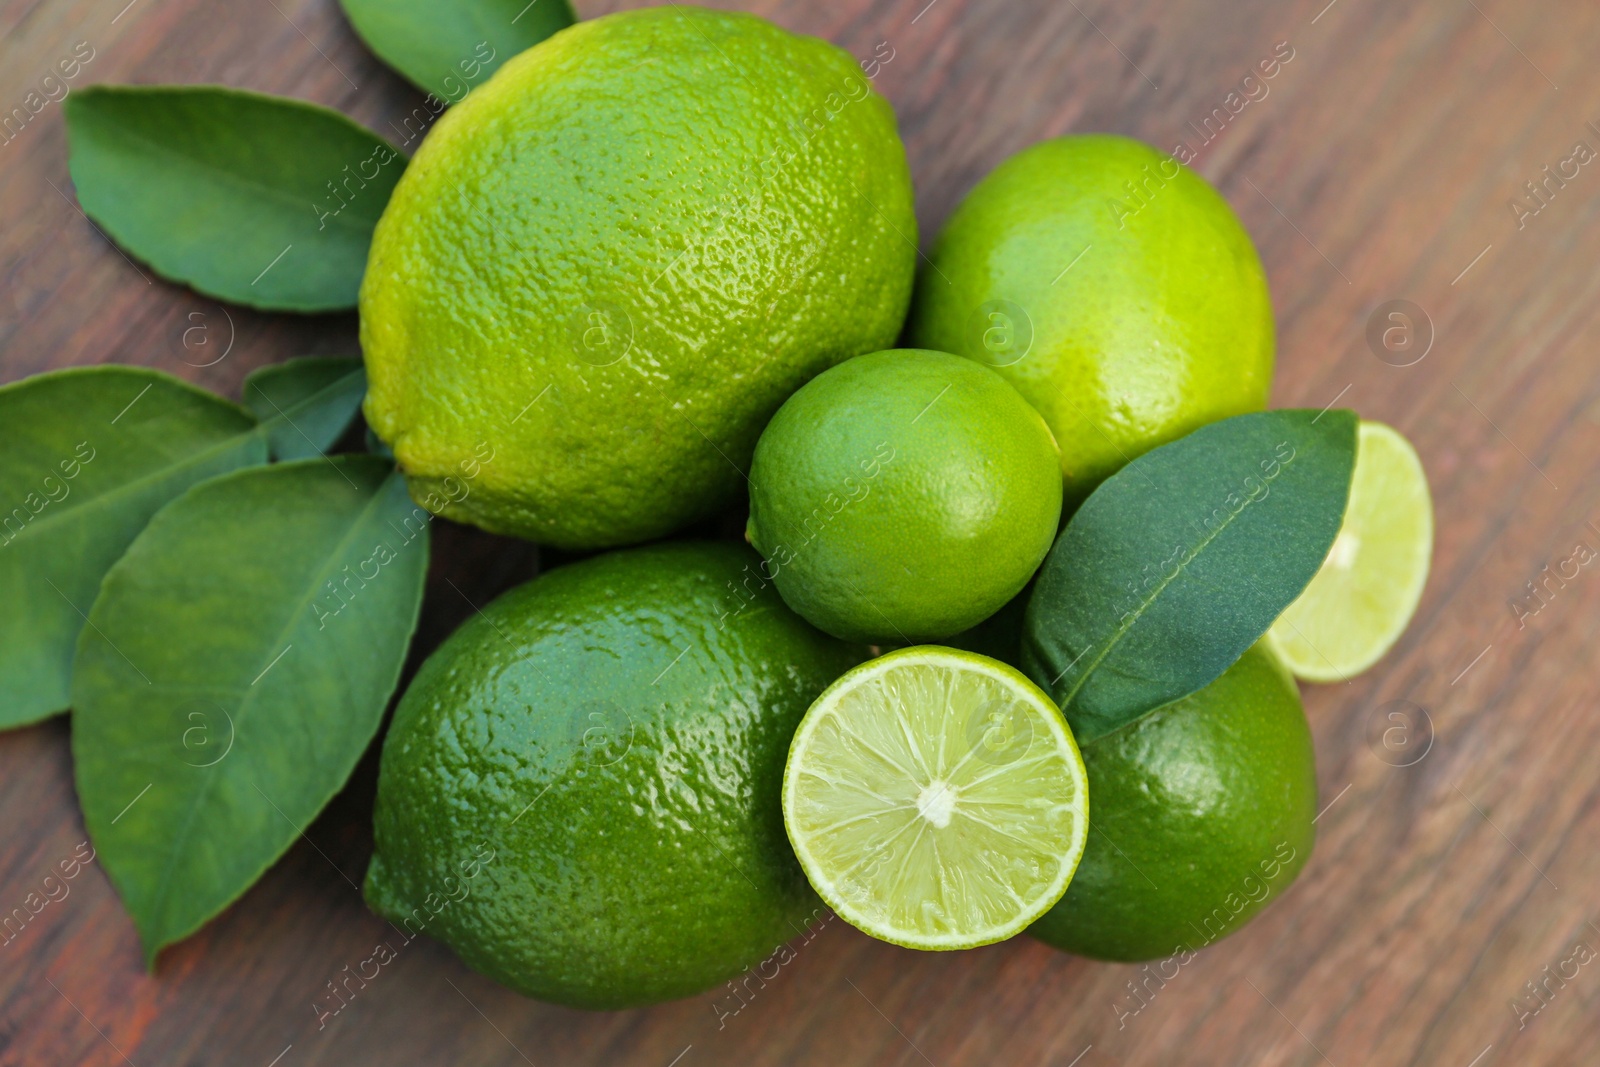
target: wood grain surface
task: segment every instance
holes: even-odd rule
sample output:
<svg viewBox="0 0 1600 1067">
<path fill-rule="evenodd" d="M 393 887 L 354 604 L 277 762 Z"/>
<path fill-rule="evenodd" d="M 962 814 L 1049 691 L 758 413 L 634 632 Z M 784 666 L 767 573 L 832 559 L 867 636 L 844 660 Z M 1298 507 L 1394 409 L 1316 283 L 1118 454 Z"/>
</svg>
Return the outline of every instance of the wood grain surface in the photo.
<svg viewBox="0 0 1600 1067">
<path fill-rule="evenodd" d="M 418 938 L 319 1028 L 315 998 L 391 931 L 363 907 L 357 889 L 369 852 L 374 755 L 298 844 L 236 905 L 144 974 L 133 928 L 99 866 L 90 864 L 0 952 L 0 1064 L 37 1065 L 592 1064 L 667 1065 L 1311 1064 L 1452 1067 L 1594 1063 L 1600 1056 L 1600 671 L 1596 671 L 1600 574 L 1571 562 L 1578 542 L 1600 550 L 1599 161 L 1531 200 L 1526 189 L 1584 144 L 1600 151 L 1600 7 L 1577 0 L 1192 0 L 1119 4 L 1101 0 L 755 0 L 747 7 L 865 57 L 887 43 L 878 86 L 896 106 L 912 165 L 925 244 L 965 191 L 1007 154 L 1053 134 L 1109 129 L 1191 152 L 1258 241 L 1273 286 L 1281 341 L 1274 403 L 1320 407 L 1336 401 L 1399 427 L 1420 449 L 1436 496 L 1438 531 L 1434 572 L 1411 631 L 1383 663 L 1354 682 L 1305 691 L 1317 744 L 1322 811 L 1315 854 L 1295 887 L 1244 931 L 1208 949 L 1170 978 L 1067 957 L 1026 938 L 963 954 L 919 954 L 872 941 L 836 919 L 824 923 L 731 1015 L 728 990 L 650 1009 L 597 1015 L 531 1002 L 465 969 L 443 946 Z M 75 206 L 59 103 L 49 104 L 0 149 L 0 382 L 63 366 L 119 361 L 158 367 L 235 398 L 247 371 L 296 354 L 355 352 L 354 318 L 255 315 L 157 281 L 108 243 Z M 75 82 L 225 82 L 324 102 L 391 136 L 421 98 L 365 51 L 331 0 L 0 0 L 0 110 L 10 110 L 81 40 L 94 52 Z M 65 718 L 0 736 L 0 912 L 19 906 L 85 839 L 73 789 Z M 537 549 L 439 523 L 419 656 L 482 602 L 538 569 Z M 1427 354 L 1410 365 L 1368 342 L 1369 320 L 1394 299 L 1416 304 Z M 1230 100 L 1245 75 L 1276 53 L 1293 55 L 1271 79 Z"/>
</svg>

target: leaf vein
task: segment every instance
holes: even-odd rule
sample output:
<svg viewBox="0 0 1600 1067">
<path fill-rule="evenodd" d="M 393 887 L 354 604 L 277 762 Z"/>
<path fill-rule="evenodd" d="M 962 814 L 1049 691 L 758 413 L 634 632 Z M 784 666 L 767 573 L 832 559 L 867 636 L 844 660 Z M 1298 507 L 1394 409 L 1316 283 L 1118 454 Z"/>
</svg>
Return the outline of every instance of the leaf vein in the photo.
<svg viewBox="0 0 1600 1067">
<path fill-rule="evenodd" d="M 351 526 L 327 557 L 327 561 L 317 572 L 307 592 L 288 615 L 288 620 L 265 655 L 270 658 L 279 651 L 283 642 L 299 623 L 301 614 L 311 602 L 325 577 L 332 572 L 333 564 L 340 560 L 358 531 L 363 531 L 372 513 L 384 499 L 389 480 L 387 477 L 378 487 Z M 193 796 L 183 827 L 173 840 L 160 884 L 152 897 L 152 909 L 165 915 L 167 894 L 177 867 L 180 853 L 186 844 L 195 816 L 206 800 L 214 782 L 223 777 L 221 770 L 206 776 Z M 248 687 L 236 709 L 237 715 L 234 725 L 235 739 L 241 733 L 250 711 L 256 704 L 254 691 Z"/>
</svg>

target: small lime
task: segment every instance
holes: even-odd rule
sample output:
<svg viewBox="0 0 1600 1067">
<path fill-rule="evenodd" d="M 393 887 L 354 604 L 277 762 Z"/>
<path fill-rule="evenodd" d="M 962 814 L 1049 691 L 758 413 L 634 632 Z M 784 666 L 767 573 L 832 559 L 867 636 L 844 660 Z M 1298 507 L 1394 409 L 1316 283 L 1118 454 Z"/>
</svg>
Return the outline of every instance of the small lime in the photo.
<svg viewBox="0 0 1600 1067">
<path fill-rule="evenodd" d="M 818 376 L 792 396 L 773 418 L 757 445 L 751 472 L 749 539 L 767 559 L 768 569 L 785 601 L 815 625 L 836 636 L 882 644 L 907 644 L 950 636 L 985 620 L 1019 592 L 1047 553 L 1057 530 L 1062 498 L 1054 439 L 1041 417 L 997 374 L 971 361 L 940 352 L 893 349 L 857 357 Z"/>
</svg>

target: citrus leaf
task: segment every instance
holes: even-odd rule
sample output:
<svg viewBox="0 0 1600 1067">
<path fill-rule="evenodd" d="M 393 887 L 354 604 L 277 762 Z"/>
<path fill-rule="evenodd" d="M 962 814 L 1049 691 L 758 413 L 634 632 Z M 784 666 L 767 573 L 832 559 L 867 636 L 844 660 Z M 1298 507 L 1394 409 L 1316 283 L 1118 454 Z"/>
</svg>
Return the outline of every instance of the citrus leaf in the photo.
<svg viewBox="0 0 1600 1067">
<path fill-rule="evenodd" d="M 1353 412 L 1285 410 L 1243 415 L 1213 423 L 1133 461 L 1101 485 L 1073 516 L 1040 570 L 1024 623 L 1023 669 L 1061 705 L 1081 746 L 1213 681 L 1262 635 L 1316 574 L 1337 535 L 1347 500 L 1355 456 L 1357 419 Z"/>
<path fill-rule="evenodd" d="M 366 381 L 361 359 L 342 357 L 305 357 L 263 367 L 246 377 L 243 390 L 244 403 L 262 423 L 273 458 L 286 461 L 321 456 L 338 441 L 349 426 L 365 395 Z"/>
<path fill-rule="evenodd" d="M 118 244 L 162 275 L 213 297 L 261 309 L 312 312 L 354 307 L 372 231 L 406 162 L 392 145 L 335 111 L 301 101 L 216 86 L 92 86 L 71 94 L 65 103 L 70 149 L 69 169 L 82 207 Z"/>
<path fill-rule="evenodd" d="M 195 484 L 233 469 L 267 462 L 267 450 L 253 418 L 242 409 L 163 373 L 134 367 L 100 366 L 45 374 L 0 388 L 0 605 L 0 729 L 20 725 L 66 709 L 72 658 L 77 637 L 103 577 L 157 510 Z"/>
<path fill-rule="evenodd" d="M 395 686 L 418 614 L 427 558 L 427 527 L 392 464 L 362 454 L 243 470 L 199 485 L 159 512 L 106 577 L 79 644 L 72 685 L 72 737 L 77 787 L 89 836 L 139 930 L 148 966 L 162 947 L 192 933 L 246 890 L 290 845 L 346 780 L 376 730 Z"/>
<path fill-rule="evenodd" d="M 512 56 L 536 44 L 577 20 L 569 0 L 341 0 L 341 5 L 358 34 L 381 59 L 419 88 L 443 101 L 455 103 Z"/>
</svg>

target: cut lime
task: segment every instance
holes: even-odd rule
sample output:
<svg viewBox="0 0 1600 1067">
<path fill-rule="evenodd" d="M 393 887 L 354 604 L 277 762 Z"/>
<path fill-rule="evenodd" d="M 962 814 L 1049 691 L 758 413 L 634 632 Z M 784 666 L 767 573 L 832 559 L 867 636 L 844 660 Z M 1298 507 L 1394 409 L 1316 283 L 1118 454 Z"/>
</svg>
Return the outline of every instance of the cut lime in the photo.
<svg viewBox="0 0 1600 1067">
<path fill-rule="evenodd" d="M 1273 623 L 1267 642 L 1294 675 L 1311 682 L 1342 681 L 1367 669 L 1383 656 L 1404 631 L 1418 603 L 1429 571 L 1433 538 L 1432 505 L 1425 473 L 1415 450 L 1397 431 L 1379 422 L 1360 423 L 1357 460 L 1343 524 L 1322 567 L 1296 601 Z"/>
<path fill-rule="evenodd" d="M 1082 855 L 1089 825 L 1086 770 L 1070 730 L 1051 700 L 1016 669 L 987 657 L 943 647 L 918 646 L 884 655 L 841 676 L 811 705 L 793 739 L 784 778 L 783 811 L 790 840 L 812 885 L 835 913 L 870 935 L 905 947 L 942 950 L 967 948 L 999 941 L 1022 931 L 1062 897 Z"/>
</svg>

